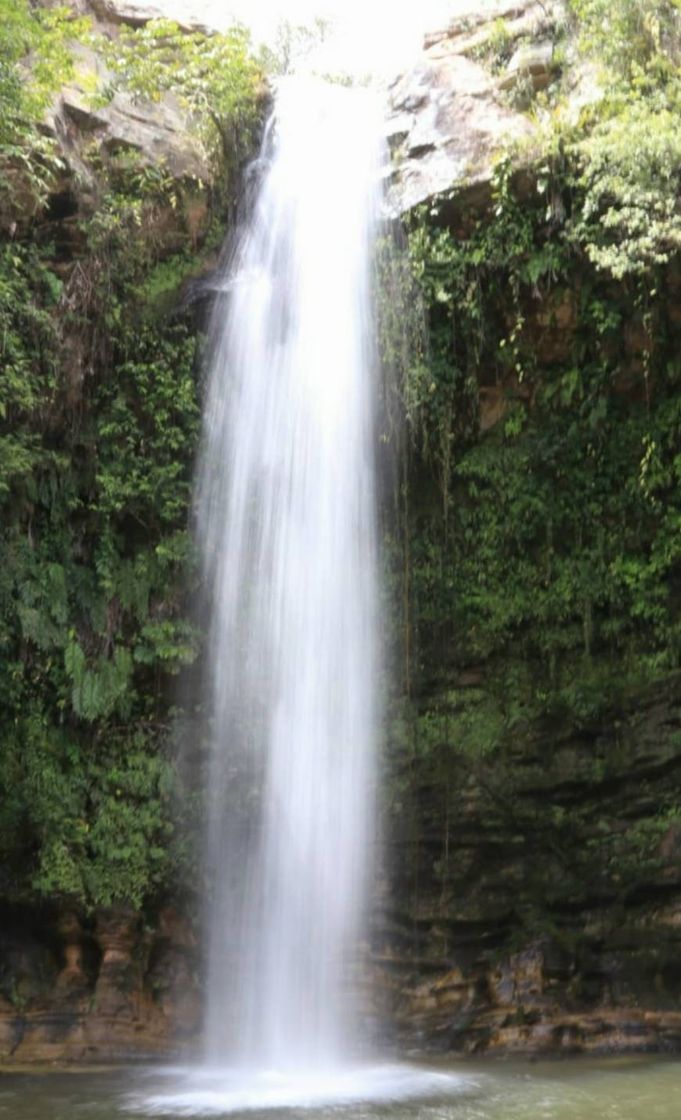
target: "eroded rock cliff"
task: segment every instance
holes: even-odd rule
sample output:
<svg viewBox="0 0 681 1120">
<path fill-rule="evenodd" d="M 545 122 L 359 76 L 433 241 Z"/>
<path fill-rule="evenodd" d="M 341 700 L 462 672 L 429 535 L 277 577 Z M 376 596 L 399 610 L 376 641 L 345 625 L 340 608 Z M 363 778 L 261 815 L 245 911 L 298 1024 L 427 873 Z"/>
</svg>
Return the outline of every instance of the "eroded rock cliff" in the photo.
<svg viewBox="0 0 681 1120">
<path fill-rule="evenodd" d="M 241 162 L 252 155 L 260 128 L 262 75 L 242 32 L 214 37 L 107 5 L 80 3 L 66 8 L 16 4 L 11 28 L 0 35 L 2 123 L 0 127 L 0 506 L 2 571 L 0 601 L 0 1056 L 17 1060 L 77 1060 L 158 1054 L 197 1033 L 199 984 L 192 890 L 192 776 L 181 794 L 181 721 L 190 716 L 193 700 L 183 708 L 176 678 L 197 660 L 198 641 L 188 604 L 192 567 L 187 530 L 191 474 L 198 432 L 201 275 L 214 267 L 231 217 Z"/>
<path fill-rule="evenodd" d="M 654 257 L 638 238 L 652 229 L 655 206 L 678 207 L 678 167 L 668 180 L 646 153 L 660 119 L 652 108 L 633 125 L 628 75 L 609 74 L 617 95 L 601 116 L 597 65 L 562 4 L 527 3 L 479 6 L 428 39 L 421 66 L 393 86 L 394 207 L 405 216 L 412 270 L 427 322 L 426 337 L 409 365 L 405 402 L 409 466 L 401 481 L 399 524 L 391 543 L 401 597 L 402 709 L 392 729 L 388 768 L 387 910 L 375 942 L 383 993 L 401 1039 L 463 1052 L 556 1052 L 678 1047 L 681 1042 L 680 682 L 676 650 L 679 587 L 675 529 L 679 498 L 673 464 L 678 461 L 677 378 L 679 263 L 669 225 Z M 628 219 L 630 205 L 642 207 L 638 237 Z"/>
<path fill-rule="evenodd" d="M 636 109 L 627 127 L 635 156 L 611 129 L 605 149 L 583 147 L 598 127 L 588 109 L 601 97 L 592 55 L 578 54 L 566 7 L 521 0 L 478 5 L 429 37 L 420 65 L 392 89 L 393 209 L 404 217 L 414 286 L 398 310 L 420 339 L 400 394 L 407 430 L 395 514 L 386 515 L 401 690 L 392 697 L 385 777 L 385 870 L 374 924 L 373 967 L 378 1015 L 401 1044 L 469 1053 L 675 1048 L 681 1044 L 681 687 L 679 672 L 678 338 L 681 288 L 675 208 L 679 161 L 670 137 Z M 40 406 L 14 386 L 1 415 L 14 457 L 0 479 L 6 521 L 1 588 L 3 668 L 0 993 L 0 1053 L 20 1060 L 154 1055 L 196 1038 L 200 1003 L 196 871 L 185 837 L 197 832 L 195 818 L 171 825 L 171 677 L 195 659 L 197 643 L 185 616 L 187 491 L 196 439 L 195 321 L 178 316 L 178 292 L 210 265 L 230 206 L 219 196 L 225 164 L 211 162 L 191 111 L 168 89 L 151 101 L 121 87 L 113 98 L 92 96 L 109 78 L 111 59 L 81 43 L 77 66 L 43 123 L 62 163 L 45 196 L 21 201 L 20 168 L 12 164 L 13 204 L 0 206 L 16 304 L 30 281 L 46 316 L 20 325 L 30 344 L 12 363 L 41 376 L 47 356 L 58 359 L 35 389 Z M 109 2 L 92 4 L 101 33 L 114 42 L 122 27 L 146 27 L 148 14 Z M 637 168 L 651 168 L 640 221 L 607 201 L 630 186 Z"/>
</svg>

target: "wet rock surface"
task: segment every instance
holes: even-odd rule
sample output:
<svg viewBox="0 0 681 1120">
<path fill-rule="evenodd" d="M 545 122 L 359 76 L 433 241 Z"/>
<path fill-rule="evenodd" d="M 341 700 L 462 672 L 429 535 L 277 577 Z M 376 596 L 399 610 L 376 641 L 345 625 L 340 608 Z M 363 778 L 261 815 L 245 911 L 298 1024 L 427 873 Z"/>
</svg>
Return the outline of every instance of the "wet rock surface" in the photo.
<svg viewBox="0 0 681 1120">
<path fill-rule="evenodd" d="M 143 930 L 140 915 L 123 908 L 98 912 L 94 920 L 85 922 L 73 912 L 46 912 L 39 917 L 14 910 L 4 913 L 0 955 L 3 966 L 0 976 L 0 1059 L 18 1062 L 75 1062 L 148 1058 L 168 1053 L 198 1032 L 199 1018 L 195 938 L 187 921 L 171 909 L 161 910 L 154 930 Z"/>
<path fill-rule="evenodd" d="M 464 1053 L 619 1052 L 647 1049 L 676 1050 L 681 1046 L 681 849 L 678 824 L 658 829 L 652 842 L 643 841 L 662 794 L 681 789 L 681 682 L 673 679 L 665 689 L 637 699 L 629 712 L 619 711 L 578 737 L 553 728 L 535 742 L 520 744 L 513 758 L 488 764 L 453 755 L 449 792 L 417 782 L 412 800 L 403 807 L 403 831 L 390 854 L 392 872 L 386 921 L 376 934 L 374 959 L 384 1011 L 393 1017 L 398 1037 L 410 1045 Z"/>
</svg>

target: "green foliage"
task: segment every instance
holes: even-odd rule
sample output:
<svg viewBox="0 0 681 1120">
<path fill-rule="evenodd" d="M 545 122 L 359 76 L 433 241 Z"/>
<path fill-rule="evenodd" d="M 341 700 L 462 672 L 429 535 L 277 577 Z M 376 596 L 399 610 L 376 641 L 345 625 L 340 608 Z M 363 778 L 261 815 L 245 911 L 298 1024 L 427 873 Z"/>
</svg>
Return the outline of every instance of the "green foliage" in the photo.
<svg viewBox="0 0 681 1120">
<path fill-rule="evenodd" d="M 38 7 L 26 0 L 0 0 L 0 203 L 5 208 L 14 198 L 21 197 L 25 208 L 29 198 L 35 208 L 44 201 L 49 185 L 59 168 L 59 162 L 54 145 L 37 127 L 55 92 L 74 70 L 69 43 L 87 33 L 88 21 L 75 16 L 69 6 Z"/>
<path fill-rule="evenodd" d="M 603 68 L 610 86 L 618 78 L 626 83 L 645 81 L 647 76 L 659 77 L 667 74 L 681 46 L 681 6 L 677 0 L 570 0 L 570 7 L 577 20 L 581 49 L 588 55 L 594 57 Z"/>
<path fill-rule="evenodd" d="M 251 52 L 249 34 L 245 28 L 236 24 L 226 32 L 213 34 L 184 30 L 170 19 L 153 19 L 140 28 L 122 27 L 119 37 L 104 45 L 105 57 L 114 77 L 109 94 L 121 87 L 141 98 L 157 100 L 165 93 L 171 92 L 198 120 L 202 138 L 209 154 L 222 160 L 251 150 L 254 130 L 258 123 L 257 96 L 262 79 L 260 67 Z"/>
<path fill-rule="evenodd" d="M 576 143 L 574 151 L 580 170 L 576 179 L 578 187 L 584 194 L 584 204 L 573 228 L 573 235 L 594 264 L 616 277 L 646 272 L 652 265 L 666 263 L 681 245 L 681 211 L 679 207 L 679 192 L 681 185 L 681 145 L 677 125 L 680 87 L 672 100 L 662 93 L 626 100 L 615 115 L 597 123 L 585 139 Z"/>
<path fill-rule="evenodd" d="M 166 339 L 159 340 L 158 335 L 148 329 L 140 331 L 138 326 L 135 338 L 126 336 L 116 384 L 103 386 L 99 407 L 97 439 L 99 454 L 96 507 L 106 522 L 122 511 L 146 530 L 158 531 L 161 526 L 175 524 L 182 519 L 189 502 L 189 481 L 187 469 L 197 437 L 199 420 L 194 373 L 195 341 L 183 331 L 171 331 Z M 153 522 L 149 517 L 149 510 L 153 510 Z"/>
<path fill-rule="evenodd" d="M 499 750 L 506 727 L 505 713 L 495 698 L 481 689 L 468 688 L 464 689 L 451 689 L 440 699 L 436 708 L 430 707 L 416 718 L 413 729 L 415 749 L 426 757 L 439 756 L 446 765 L 449 744 L 455 743 L 458 751 L 470 757 L 483 757 Z"/>
<path fill-rule="evenodd" d="M 477 373 L 483 364 L 491 381 L 512 371 L 519 385 L 532 369 L 532 359 L 520 346 L 524 323 L 519 297 L 522 286 L 544 292 L 567 270 L 569 257 L 562 238 L 544 238 L 545 202 L 541 193 L 531 206 L 520 204 L 513 191 L 511 163 L 507 160 L 499 162 L 493 187 L 494 221 L 483 215 L 472 215 L 469 235 L 460 239 L 438 223 L 442 208 L 450 199 L 444 198 L 422 208 L 414 215 L 408 243 L 412 273 L 429 314 L 427 361 L 420 360 L 407 371 L 404 386 L 404 401 L 407 418 L 437 472 L 446 496 L 451 475 L 454 442 L 465 440 L 474 429 L 477 415 Z"/>
<path fill-rule="evenodd" d="M 517 37 L 513 35 L 506 20 L 498 17 L 491 25 L 488 34 L 472 52 L 473 57 L 484 62 L 495 75 L 502 72 L 512 56 L 518 42 Z"/>
<path fill-rule="evenodd" d="M 661 678 L 679 665 L 677 410 L 678 364 L 672 343 L 675 331 L 660 295 L 675 278 L 678 259 L 681 156 L 676 125 L 681 85 L 678 64 L 680 6 L 674 3 L 587 0 L 571 4 L 578 21 L 580 51 L 608 64 L 602 100 L 584 115 L 579 129 L 548 132 L 542 155 L 532 168 L 536 189 L 517 198 L 511 163 L 503 159 L 497 169 L 491 213 L 459 213 L 455 232 L 445 222 L 453 199 L 437 200 L 417 216 L 410 234 L 411 269 L 422 292 L 429 316 L 429 349 L 409 367 L 403 388 L 404 407 L 419 456 L 436 473 L 443 508 L 411 496 L 404 508 L 420 508 L 408 529 L 409 580 L 414 618 L 424 648 L 432 650 L 453 640 L 449 655 L 458 665 L 481 661 L 487 665 L 488 701 L 504 713 L 499 745 L 508 740 L 516 719 L 503 698 L 515 691 L 529 723 L 561 713 L 568 722 L 584 726 L 617 696 Z M 474 740 L 487 741 L 482 708 Z M 492 430 L 480 436 L 479 416 Z M 634 280 L 618 289 L 611 280 Z"/>
<path fill-rule="evenodd" d="M 22 858 L 28 867 L 32 889 L 45 896 L 65 896 L 84 907 L 121 903 L 141 906 L 150 891 L 161 884 L 167 872 L 167 847 L 171 833 L 167 806 L 174 782 L 173 773 L 154 730 L 140 730 L 122 740 L 114 733 L 108 733 L 106 742 L 87 743 L 65 730 L 57 728 L 35 702 L 0 741 L 0 785 L 3 789 L 3 809 L 0 813 L 0 851 L 16 860 L 18 840 L 23 842 Z M 13 893 L 6 866 L 2 893 Z"/>
<path fill-rule="evenodd" d="M 415 215 L 409 237 L 410 266 L 428 315 L 428 347 L 407 367 L 402 402 L 413 439 L 415 462 L 409 496 L 402 502 L 401 597 L 408 604 L 409 658 L 420 689 L 434 687 L 433 676 L 452 680 L 471 667 L 484 686 L 438 697 L 412 723 L 412 748 L 446 767 L 452 751 L 474 757 L 503 753 L 549 722 L 563 728 L 587 728 L 612 708 L 673 674 L 681 664 L 680 463 L 679 366 L 660 267 L 673 252 L 644 251 L 642 240 L 654 221 L 627 240 L 621 226 L 597 223 L 583 175 L 584 146 L 537 165 L 535 189 L 519 198 L 509 162 L 498 165 L 491 211 L 459 214 L 455 230 L 442 221 L 451 199 L 437 201 Z M 589 239 L 586 260 L 581 251 L 591 224 L 629 264 L 599 255 L 604 243 Z M 630 165 L 621 154 L 608 166 L 600 151 L 602 174 L 621 175 Z M 678 188 L 671 175 L 655 189 L 675 206 Z M 636 271 L 637 284 L 615 287 L 610 277 Z M 639 180 L 648 150 L 640 137 Z"/>
<path fill-rule="evenodd" d="M 622 885 L 625 891 L 647 886 L 655 875 L 666 863 L 660 853 L 661 842 L 670 829 L 677 829 L 681 822 L 681 808 L 676 804 L 668 806 L 660 806 L 654 814 L 630 823 L 625 831 L 613 830 L 604 822 L 597 822 L 600 826 L 586 842 L 587 856 L 596 856 L 604 869 L 614 882 Z"/>
<path fill-rule="evenodd" d="M 0 823 L 0 895 L 13 899 L 64 896 L 86 909 L 118 902 L 140 906 L 180 876 L 192 853 L 172 822 L 169 799 L 179 795 L 173 681 L 196 660 L 200 641 L 186 608 L 195 566 L 187 527 L 191 473 L 199 426 L 196 325 L 177 309 L 177 290 L 196 266 L 196 235 L 188 214 L 195 201 L 205 211 L 207 196 L 202 184 L 178 184 L 163 167 L 142 166 L 134 153 L 102 153 L 95 139 L 84 156 L 98 180 L 93 212 L 78 221 L 76 259 L 55 223 L 45 221 L 26 242 L 20 227 L 0 250 Z M 239 30 L 225 37 L 181 36 L 177 28 L 156 25 L 144 34 L 123 32 L 117 82 L 152 100 L 177 84 L 176 95 L 201 119 L 210 97 L 213 117 L 204 137 L 218 159 L 221 145 L 235 159 L 236 133 L 244 144 L 254 122 L 258 69 L 246 54 L 246 38 Z M 41 114 L 55 87 L 70 73 L 68 38 L 84 29 L 68 12 L 16 4 L 12 40 L 0 31 L 15 84 L 0 87 L 14 97 L 16 160 L 8 141 L 2 149 L 13 169 L 19 157 L 35 163 L 35 114 Z M 15 176 L 3 202 L 8 228 L 25 203 Z M 28 50 L 37 76 L 30 90 L 17 82 Z M 48 163 L 38 161 L 43 187 L 49 184 Z M 194 812 L 184 789 L 183 814 Z"/>
<path fill-rule="evenodd" d="M 58 330 L 51 313 L 55 303 L 57 278 L 42 261 L 33 247 L 10 244 L 0 248 L 0 501 L 30 477 L 32 471 L 46 455 L 28 421 L 34 415 L 47 416 L 56 383 L 55 359 Z"/>
<path fill-rule="evenodd" d="M 170 759 L 163 746 L 168 730 L 163 680 L 195 660 L 197 636 L 183 611 L 184 585 L 192 557 L 186 530 L 189 470 L 196 436 L 197 412 L 193 378 L 193 343 L 186 331 L 176 326 L 165 336 L 148 328 L 125 346 L 120 379 L 102 384 L 92 402 L 88 428 L 76 430 L 71 456 L 54 471 L 35 440 L 35 455 L 26 465 L 26 505 L 17 502 L 18 480 L 7 480 L 14 507 L 5 507 L 0 586 L 0 796 L 7 809 L 7 822 L 0 821 L 0 842 L 10 866 L 25 866 L 30 881 L 12 885 L 20 894 L 28 889 L 69 895 L 88 907 L 115 899 L 139 904 L 170 870 L 167 840 L 171 830 L 167 792 L 161 796 L 159 781 L 167 784 Z M 150 349 L 158 355 L 155 368 L 150 364 Z"/>
<path fill-rule="evenodd" d="M 171 831 L 167 790 L 171 760 L 163 743 L 169 732 L 164 680 L 195 660 L 198 639 L 184 611 L 184 588 L 192 556 L 186 529 L 191 462 L 198 428 L 192 337 L 182 326 L 143 327 L 134 334 L 119 325 L 113 376 L 92 387 L 86 425 L 66 430 L 71 452 L 64 460 L 49 459 L 50 424 L 40 439 L 40 413 L 33 413 L 31 439 L 22 487 L 15 476 L 5 481 L 13 505 L 5 505 L 0 586 L 0 797 L 7 809 L 0 817 L 0 844 L 9 868 L 24 867 L 28 877 L 5 885 L 6 892 L 64 894 L 89 907 L 117 900 L 139 905 L 171 871 L 168 841 Z"/>
<path fill-rule="evenodd" d="M 681 231 L 679 201 L 681 154 L 676 123 L 681 103 L 681 5 L 675 0 L 572 0 L 571 7 L 577 19 L 578 47 L 599 69 L 602 98 L 583 115 L 579 130 L 562 138 L 573 169 L 574 185 L 581 201 L 570 233 L 596 266 L 618 278 L 643 273 L 653 265 L 667 262 L 679 248 Z"/>
</svg>

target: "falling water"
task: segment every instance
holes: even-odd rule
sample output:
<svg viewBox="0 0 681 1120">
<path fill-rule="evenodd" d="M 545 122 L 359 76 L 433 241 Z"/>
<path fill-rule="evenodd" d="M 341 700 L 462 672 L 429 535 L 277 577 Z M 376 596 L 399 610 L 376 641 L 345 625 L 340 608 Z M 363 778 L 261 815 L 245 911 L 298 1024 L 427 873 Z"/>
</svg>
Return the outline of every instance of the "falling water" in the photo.
<svg viewBox="0 0 681 1120">
<path fill-rule="evenodd" d="M 207 828 L 209 873 L 215 885 L 209 916 L 206 1052 L 209 1063 L 282 1069 L 325 1068 L 345 1060 L 355 1031 L 351 979 L 363 933 L 367 871 L 371 864 L 373 758 L 376 733 L 376 587 L 373 443 L 374 384 L 370 285 L 373 241 L 378 220 L 381 122 L 371 93 L 296 78 L 283 85 L 265 141 L 259 195 L 225 281 L 226 294 L 216 316 L 199 490 L 199 523 L 210 597 L 210 678 L 213 743 Z"/>
</svg>

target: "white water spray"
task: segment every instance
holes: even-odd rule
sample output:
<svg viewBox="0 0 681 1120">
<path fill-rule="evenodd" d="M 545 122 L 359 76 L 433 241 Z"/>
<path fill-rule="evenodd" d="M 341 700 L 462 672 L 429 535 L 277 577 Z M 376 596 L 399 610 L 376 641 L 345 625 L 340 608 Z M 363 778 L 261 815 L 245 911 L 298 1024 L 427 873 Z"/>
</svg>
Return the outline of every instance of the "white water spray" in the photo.
<svg viewBox="0 0 681 1120">
<path fill-rule="evenodd" d="M 249 225 L 230 268 L 228 304 L 217 315 L 199 488 L 199 524 L 211 600 L 210 664 L 213 731 L 207 854 L 215 891 L 209 914 L 206 1056 L 211 1065 L 295 1070 L 329 1068 L 346 1060 L 356 1028 L 350 979 L 363 933 L 367 872 L 371 865 L 373 761 L 377 722 L 373 344 L 371 314 L 371 262 L 380 204 L 381 119 L 372 93 L 297 78 L 283 85 L 263 155 L 266 171 Z"/>
<path fill-rule="evenodd" d="M 366 895 L 372 866 L 374 757 L 378 718 L 374 450 L 374 343 L 370 292 L 373 250 L 380 208 L 381 120 L 372 93 L 295 79 L 281 89 L 261 160 L 262 179 L 253 213 L 224 280 L 225 296 L 216 313 L 197 502 L 210 610 L 210 694 L 213 729 L 206 853 L 214 892 L 210 905 L 204 1065 L 167 1071 L 123 1104 L 135 1114 L 193 1117 L 288 1108 L 308 1108 L 321 1117 L 328 1107 L 449 1094 L 466 1088 L 467 1078 L 403 1066 L 366 1064 L 353 977 L 365 928 Z"/>
</svg>

